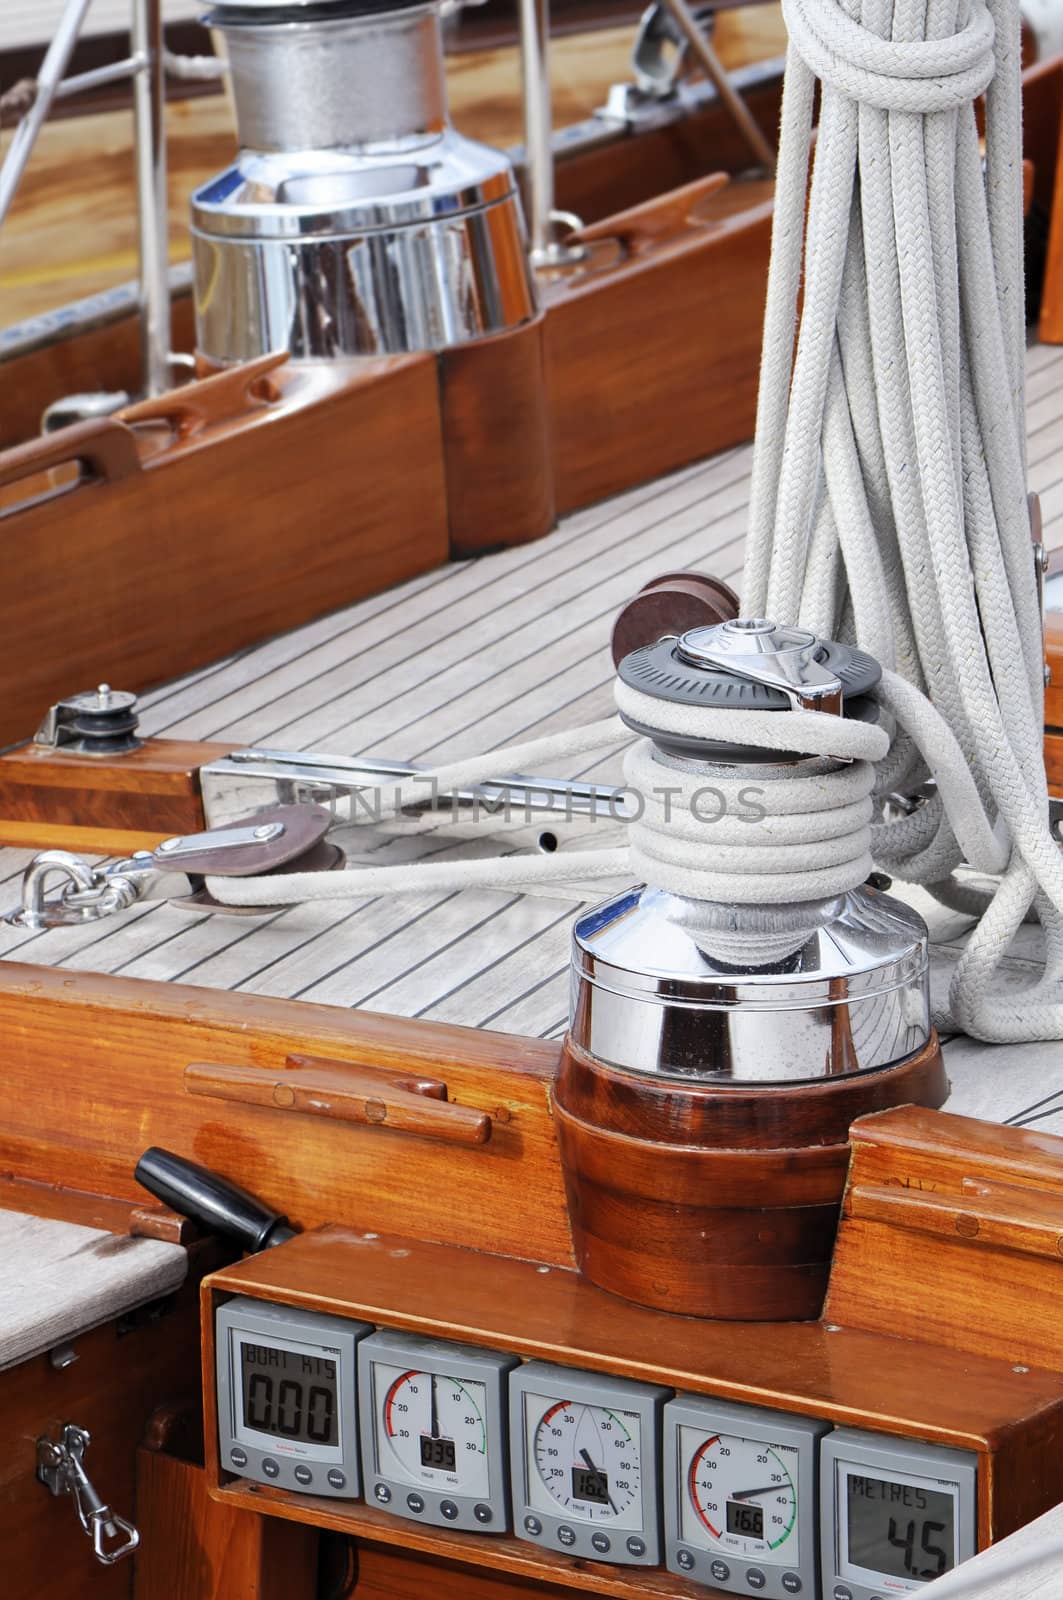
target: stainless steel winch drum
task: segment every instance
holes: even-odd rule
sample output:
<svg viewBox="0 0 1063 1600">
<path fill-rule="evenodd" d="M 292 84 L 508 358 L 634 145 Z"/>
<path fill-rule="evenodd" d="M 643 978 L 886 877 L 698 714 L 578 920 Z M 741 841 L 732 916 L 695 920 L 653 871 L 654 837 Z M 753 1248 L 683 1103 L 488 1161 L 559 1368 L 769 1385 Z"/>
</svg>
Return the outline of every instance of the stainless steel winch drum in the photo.
<svg viewBox="0 0 1063 1600">
<path fill-rule="evenodd" d="M 804 1082 L 884 1066 L 914 1055 L 930 1036 L 927 935 L 921 917 L 891 896 L 863 888 L 801 911 L 823 919 L 795 953 L 774 965 L 736 970 L 706 948 L 712 933 L 690 925 L 691 903 L 656 889 L 633 888 L 577 921 L 574 928 L 571 1037 L 589 1057 L 622 1070 L 706 1082 Z"/>
<path fill-rule="evenodd" d="M 198 346 L 208 361 L 238 362 L 284 347 L 299 357 L 339 357 L 443 349 L 518 326 L 536 314 L 536 302 L 514 174 L 505 155 L 459 135 L 448 123 L 439 5 L 350 0 L 277 4 L 275 0 L 223 0 L 206 18 L 226 36 L 241 148 L 235 164 L 192 195 L 192 220 Z"/>
<path fill-rule="evenodd" d="M 922 1051 L 931 1036 L 927 931 L 917 912 L 876 888 L 863 885 L 832 898 L 789 905 L 722 905 L 638 885 L 577 920 L 573 938 L 570 1041 L 576 1050 L 603 1066 L 660 1079 L 740 1084 L 808 1082 L 882 1068 Z M 620 678 L 639 691 L 670 703 L 777 710 L 830 702 L 840 714 L 868 718 L 877 714 L 867 694 L 879 676 L 878 664 L 859 650 L 766 622 L 738 619 L 635 650 L 619 663 Z M 678 770 L 697 774 L 711 787 L 714 775 L 774 784 L 835 769 L 841 764 L 826 757 L 804 758 L 659 734 L 627 718 L 631 726 L 652 737 L 663 784 Z"/>
</svg>

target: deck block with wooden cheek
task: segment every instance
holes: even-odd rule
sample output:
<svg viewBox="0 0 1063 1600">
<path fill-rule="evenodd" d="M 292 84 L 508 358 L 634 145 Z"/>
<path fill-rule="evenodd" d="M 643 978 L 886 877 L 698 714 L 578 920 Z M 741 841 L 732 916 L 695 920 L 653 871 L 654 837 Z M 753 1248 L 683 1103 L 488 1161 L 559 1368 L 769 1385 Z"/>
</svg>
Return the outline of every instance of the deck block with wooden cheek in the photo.
<svg viewBox="0 0 1063 1600">
<path fill-rule="evenodd" d="M 0 757 L 0 844 L 121 855 L 137 849 L 151 849 L 167 835 L 194 833 L 205 828 L 199 773 L 202 765 L 231 753 L 231 745 L 149 738 L 138 749 L 120 757 L 102 760 L 33 744 L 23 745 Z"/>
</svg>

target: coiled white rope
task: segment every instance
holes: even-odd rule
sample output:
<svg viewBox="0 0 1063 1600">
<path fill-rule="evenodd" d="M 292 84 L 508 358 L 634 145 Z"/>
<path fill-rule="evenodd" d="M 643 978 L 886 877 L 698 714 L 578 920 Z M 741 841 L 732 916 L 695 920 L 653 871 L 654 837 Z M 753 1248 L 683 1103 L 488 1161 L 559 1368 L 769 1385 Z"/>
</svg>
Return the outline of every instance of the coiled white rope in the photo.
<svg viewBox="0 0 1063 1600">
<path fill-rule="evenodd" d="M 241 879 L 209 877 L 206 884 L 218 900 L 231 905 L 284 905 L 299 901 L 340 901 L 382 892 L 442 892 L 462 888 L 503 888 L 634 875 L 671 893 L 746 907 L 787 905 L 833 897 L 861 883 L 872 869 L 872 801 L 876 763 L 889 753 L 889 735 L 875 724 L 804 711 L 768 712 L 667 704 L 619 682 L 614 689 L 618 708 L 639 724 L 669 734 L 787 751 L 810 759 L 812 770 L 799 776 L 768 763 L 762 775 L 735 776 L 723 765 L 684 769 L 663 762 L 650 738 L 637 739 L 624 755 L 629 843 L 621 848 L 564 851 L 548 856 L 518 855 L 354 869 L 339 873 L 291 873 Z M 427 797 L 490 779 L 527 762 L 548 762 L 632 739 L 629 728 L 618 716 L 590 725 L 437 768 L 378 793 L 353 821 L 367 826 Z M 502 824 L 497 812 L 480 813 L 481 826 L 495 832 Z M 974 843 L 990 853 L 994 840 L 972 835 Z M 771 943 L 761 931 L 751 942 Z M 513 821 L 524 822 L 519 804 Z"/>
<path fill-rule="evenodd" d="M 913 789 L 936 763 L 940 794 L 912 818 L 874 828 L 874 859 L 899 877 L 933 886 L 963 860 L 1004 876 L 956 971 L 949 1000 L 954 1024 L 984 1039 L 1019 1040 L 1063 1035 L 1063 856 L 1049 834 L 1043 760 L 1043 653 L 1025 488 L 1019 12 L 1002 0 L 783 0 L 790 37 L 780 150 L 779 194 L 767 307 L 744 600 L 746 609 L 836 635 L 846 628 L 888 668 L 879 697 L 902 724 L 876 789 Z M 1033 902 L 1044 925 L 1047 961 L 1040 980 L 1018 994 L 993 985 L 999 961 Z M 807 215 L 804 208 L 815 76 L 822 82 L 822 107 Z M 987 88 L 985 173 L 971 100 Z M 796 355 L 797 297 L 804 288 Z"/>
<path fill-rule="evenodd" d="M 633 873 L 671 892 L 744 907 L 808 901 L 856 886 L 875 861 L 902 878 L 934 886 L 962 861 L 1003 878 L 955 973 L 949 1022 L 983 1038 L 1018 1040 L 1063 1035 L 1063 860 L 1049 834 L 1042 757 L 1042 647 L 1025 491 L 1019 21 L 1017 7 L 995 0 L 783 0 L 790 32 L 755 457 L 744 610 L 835 636 L 852 635 L 887 668 L 878 695 L 891 729 L 806 712 L 766 713 L 673 706 L 617 684 L 618 709 L 655 730 L 839 760 L 850 765 L 759 786 L 753 819 L 744 781 L 712 773 L 723 808 L 708 827 L 696 804 L 705 776 L 662 765 L 648 740 L 627 751 L 624 774 L 638 801 L 627 848 L 208 882 L 218 900 L 239 905 L 343 899 L 375 892 L 506 886 Z M 392 792 L 391 812 L 423 800 L 430 781 L 442 792 L 630 737 L 617 717 L 422 775 Z M 1045 975 L 1018 997 L 993 988 L 1000 959 L 1033 902 L 1045 927 Z M 938 792 L 902 821 L 875 821 L 875 799 L 919 786 L 932 774 Z M 822 79 L 821 120 L 805 223 L 815 78 Z M 971 102 L 988 88 L 985 176 Z"/>
</svg>

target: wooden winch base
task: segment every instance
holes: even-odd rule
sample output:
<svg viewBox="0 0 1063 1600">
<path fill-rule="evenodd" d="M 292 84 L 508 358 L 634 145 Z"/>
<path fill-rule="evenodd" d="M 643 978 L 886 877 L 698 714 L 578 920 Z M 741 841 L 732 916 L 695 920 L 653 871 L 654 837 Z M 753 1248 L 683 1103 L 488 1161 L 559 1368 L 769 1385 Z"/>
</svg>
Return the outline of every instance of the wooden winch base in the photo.
<svg viewBox="0 0 1063 1600">
<path fill-rule="evenodd" d="M 848 1166 L 850 1125 L 859 1115 L 907 1104 L 938 1108 L 949 1090 L 935 1033 L 921 1052 L 901 1063 L 865 1073 L 789 1087 L 696 1085 L 621 1072 L 598 1063 L 566 1041 L 554 1092 L 554 1112 L 578 1266 L 590 1282 L 639 1304 L 693 1316 L 750 1321 L 800 1321 L 818 1318 L 824 1303 Z"/>
</svg>

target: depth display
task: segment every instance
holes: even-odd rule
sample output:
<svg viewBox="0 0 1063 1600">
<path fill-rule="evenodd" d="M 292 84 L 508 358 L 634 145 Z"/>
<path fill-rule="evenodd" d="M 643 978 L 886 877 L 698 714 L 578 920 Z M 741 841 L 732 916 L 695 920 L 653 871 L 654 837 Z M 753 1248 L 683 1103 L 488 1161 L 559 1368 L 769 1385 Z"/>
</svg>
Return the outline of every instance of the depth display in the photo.
<svg viewBox="0 0 1063 1600">
<path fill-rule="evenodd" d="M 241 1341 L 241 1382 L 244 1426 L 256 1431 L 305 1443 L 332 1446 L 338 1444 L 338 1403 L 336 1362 L 330 1359 L 299 1354 L 283 1348 Z"/>
<path fill-rule="evenodd" d="M 955 1552 L 955 1496 L 949 1492 L 874 1476 L 860 1475 L 847 1473 L 848 1560 L 852 1564 L 885 1576 L 928 1581 L 952 1569 Z"/>
</svg>

